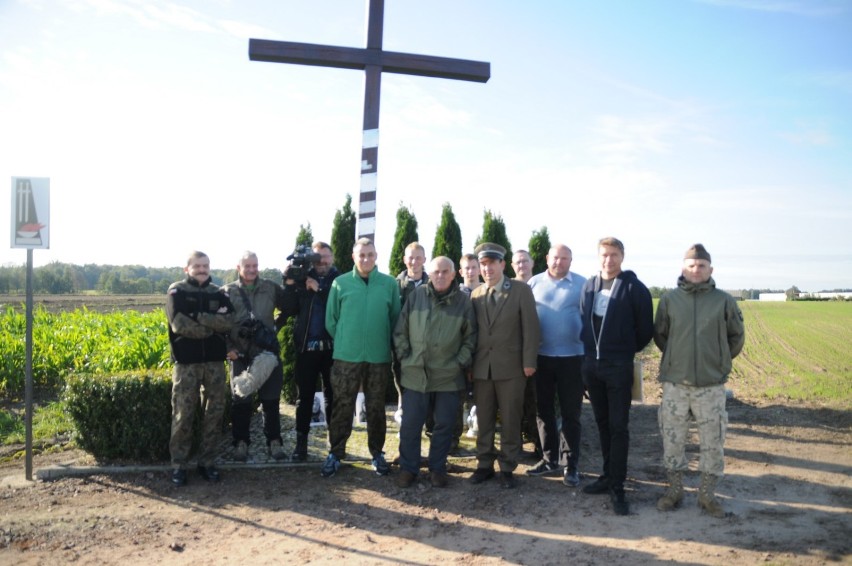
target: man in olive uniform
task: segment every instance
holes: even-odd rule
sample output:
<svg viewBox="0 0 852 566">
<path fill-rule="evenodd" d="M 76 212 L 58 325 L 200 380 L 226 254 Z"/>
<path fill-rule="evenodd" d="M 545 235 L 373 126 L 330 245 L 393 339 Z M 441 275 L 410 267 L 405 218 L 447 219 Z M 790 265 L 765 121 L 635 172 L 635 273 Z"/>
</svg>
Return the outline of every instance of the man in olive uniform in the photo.
<svg viewBox="0 0 852 566">
<path fill-rule="evenodd" d="M 200 402 L 204 412 L 202 436 L 198 457 L 198 472 L 205 479 L 212 482 L 219 481 L 219 473 L 214 464 L 225 406 L 226 378 L 224 363 L 226 355 L 226 334 L 233 326 L 234 310 L 227 294 L 214 285 L 209 275 L 210 264 L 208 255 L 195 250 L 190 256 L 184 269 L 187 279 L 172 284 L 168 289 L 166 309 L 169 325 L 169 340 L 174 364 L 172 398 L 173 411 L 169 449 L 173 468 L 172 481 L 176 486 L 184 486 L 187 480 L 187 468 L 192 442 L 192 431 L 195 411 Z"/>
</svg>

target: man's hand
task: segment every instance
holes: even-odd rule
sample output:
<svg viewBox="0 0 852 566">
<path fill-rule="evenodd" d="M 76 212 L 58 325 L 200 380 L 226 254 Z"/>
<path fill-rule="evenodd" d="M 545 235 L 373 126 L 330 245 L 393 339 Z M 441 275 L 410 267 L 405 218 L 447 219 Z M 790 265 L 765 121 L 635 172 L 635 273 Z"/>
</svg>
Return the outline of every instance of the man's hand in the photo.
<svg viewBox="0 0 852 566">
<path fill-rule="evenodd" d="M 235 350 L 231 350 L 227 352 L 226 357 L 228 360 L 233 361 L 237 360 L 239 357 L 239 352 Z"/>
<path fill-rule="evenodd" d="M 524 369 L 524 373 L 525 377 L 529 378 L 535 375 L 536 371 L 536 368 L 532 367 L 525 367 Z"/>
<path fill-rule="evenodd" d="M 305 283 L 306 289 L 307 289 L 314 292 L 318 292 L 319 290 L 319 282 L 314 279 L 310 277 L 307 277 Z"/>
</svg>

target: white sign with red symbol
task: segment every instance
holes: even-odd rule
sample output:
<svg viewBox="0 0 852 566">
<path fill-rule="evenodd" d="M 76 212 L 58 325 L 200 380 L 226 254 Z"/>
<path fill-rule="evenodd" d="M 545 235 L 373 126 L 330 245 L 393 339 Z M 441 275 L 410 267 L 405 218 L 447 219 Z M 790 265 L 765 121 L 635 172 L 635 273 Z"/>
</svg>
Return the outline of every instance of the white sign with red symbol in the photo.
<svg viewBox="0 0 852 566">
<path fill-rule="evenodd" d="M 11 196 L 12 201 L 11 236 L 11 248 L 39 249 L 49 249 L 49 178 L 12 177 Z"/>
</svg>

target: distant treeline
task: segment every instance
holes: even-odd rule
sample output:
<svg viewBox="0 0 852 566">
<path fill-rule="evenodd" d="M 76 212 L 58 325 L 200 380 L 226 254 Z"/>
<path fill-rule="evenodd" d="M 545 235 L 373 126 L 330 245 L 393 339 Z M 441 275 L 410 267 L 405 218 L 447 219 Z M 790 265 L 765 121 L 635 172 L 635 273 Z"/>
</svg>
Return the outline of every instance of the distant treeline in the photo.
<svg viewBox="0 0 852 566">
<path fill-rule="evenodd" d="M 171 283 L 182 279 L 186 276 L 182 267 L 172 267 L 154 268 L 137 265 L 122 266 L 87 264 L 83 266 L 58 262 L 53 262 L 44 266 L 33 269 L 33 293 L 38 294 L 75 294 L 89 292 L 96 292 L 108 294 L 150 294 L 165 293 Z M 26 292 L 26 265 L 12 266 L 0 266 L 0 294 L 21 294 Z M 236 280 L 237 274 L 235 269 L 225 270 L 214 270 L 210 272 L 215 283 L 221 284 Z M 261 271 L 261 277 L 281 282 L 281 271 L 276 269 L 266 269 Z"/>
<path fill-rule="evenodd" d="M 37 294 L 75 294 L 89 292 L 109 294 L 150 294 L 165 293 L 171 283 L 186 277 L 182 267 L 171 267 L 155 268 L 138 265 L 128 265 L 122 266 L 87 264 L 83 266 L 57 262 L 33 269 L 33 292 Z M 6 266 L 0 266 L 0 294 L 23 294 L 26 290 L 26 265 Z M 761 293 L 788 293 L 792 298 L 799 298 L 799 289 L 794 286 L 789 289 L 757 289 L 727 290 L 736 298 L 746 300 L 757 300 Z M 236 269 L 214 270 L 210 271 L 214 282 L 220 285 L 237 279 Z M 263 269 L 260 276 L 280 283 L 282 273 L 277 269 Z M 653 286 L 649 288 L 653 298 L 659 298 L 671 288 Z M 849 289 L 831 289 L 818 292 L 849 292 Z"/>
</svg>

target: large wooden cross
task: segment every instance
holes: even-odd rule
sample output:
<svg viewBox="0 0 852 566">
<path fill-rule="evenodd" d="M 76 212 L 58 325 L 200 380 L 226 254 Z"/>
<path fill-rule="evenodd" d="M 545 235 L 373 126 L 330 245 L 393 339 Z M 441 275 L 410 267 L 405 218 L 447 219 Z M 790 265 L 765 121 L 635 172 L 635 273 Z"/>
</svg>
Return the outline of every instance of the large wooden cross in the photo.
<svg viewBox="0 0 852 566">
<path fill-rule="evenodd" d="M 369 11 L 367 41 L 366 49 L 255 39 L 249 39 L 249 60 L 366 70 L 364 103 L 360 193 L 357 231 L 358 237 L 374 238 L 376 222 L 376 200 L 379 114 L 381 85 L 381 73 L 386 72 L 480 82 L 487 82 L 490 77 L 490 63 L 386 51 L 382 50 L 384 0 L 369 0 Z"/>
</svg>

